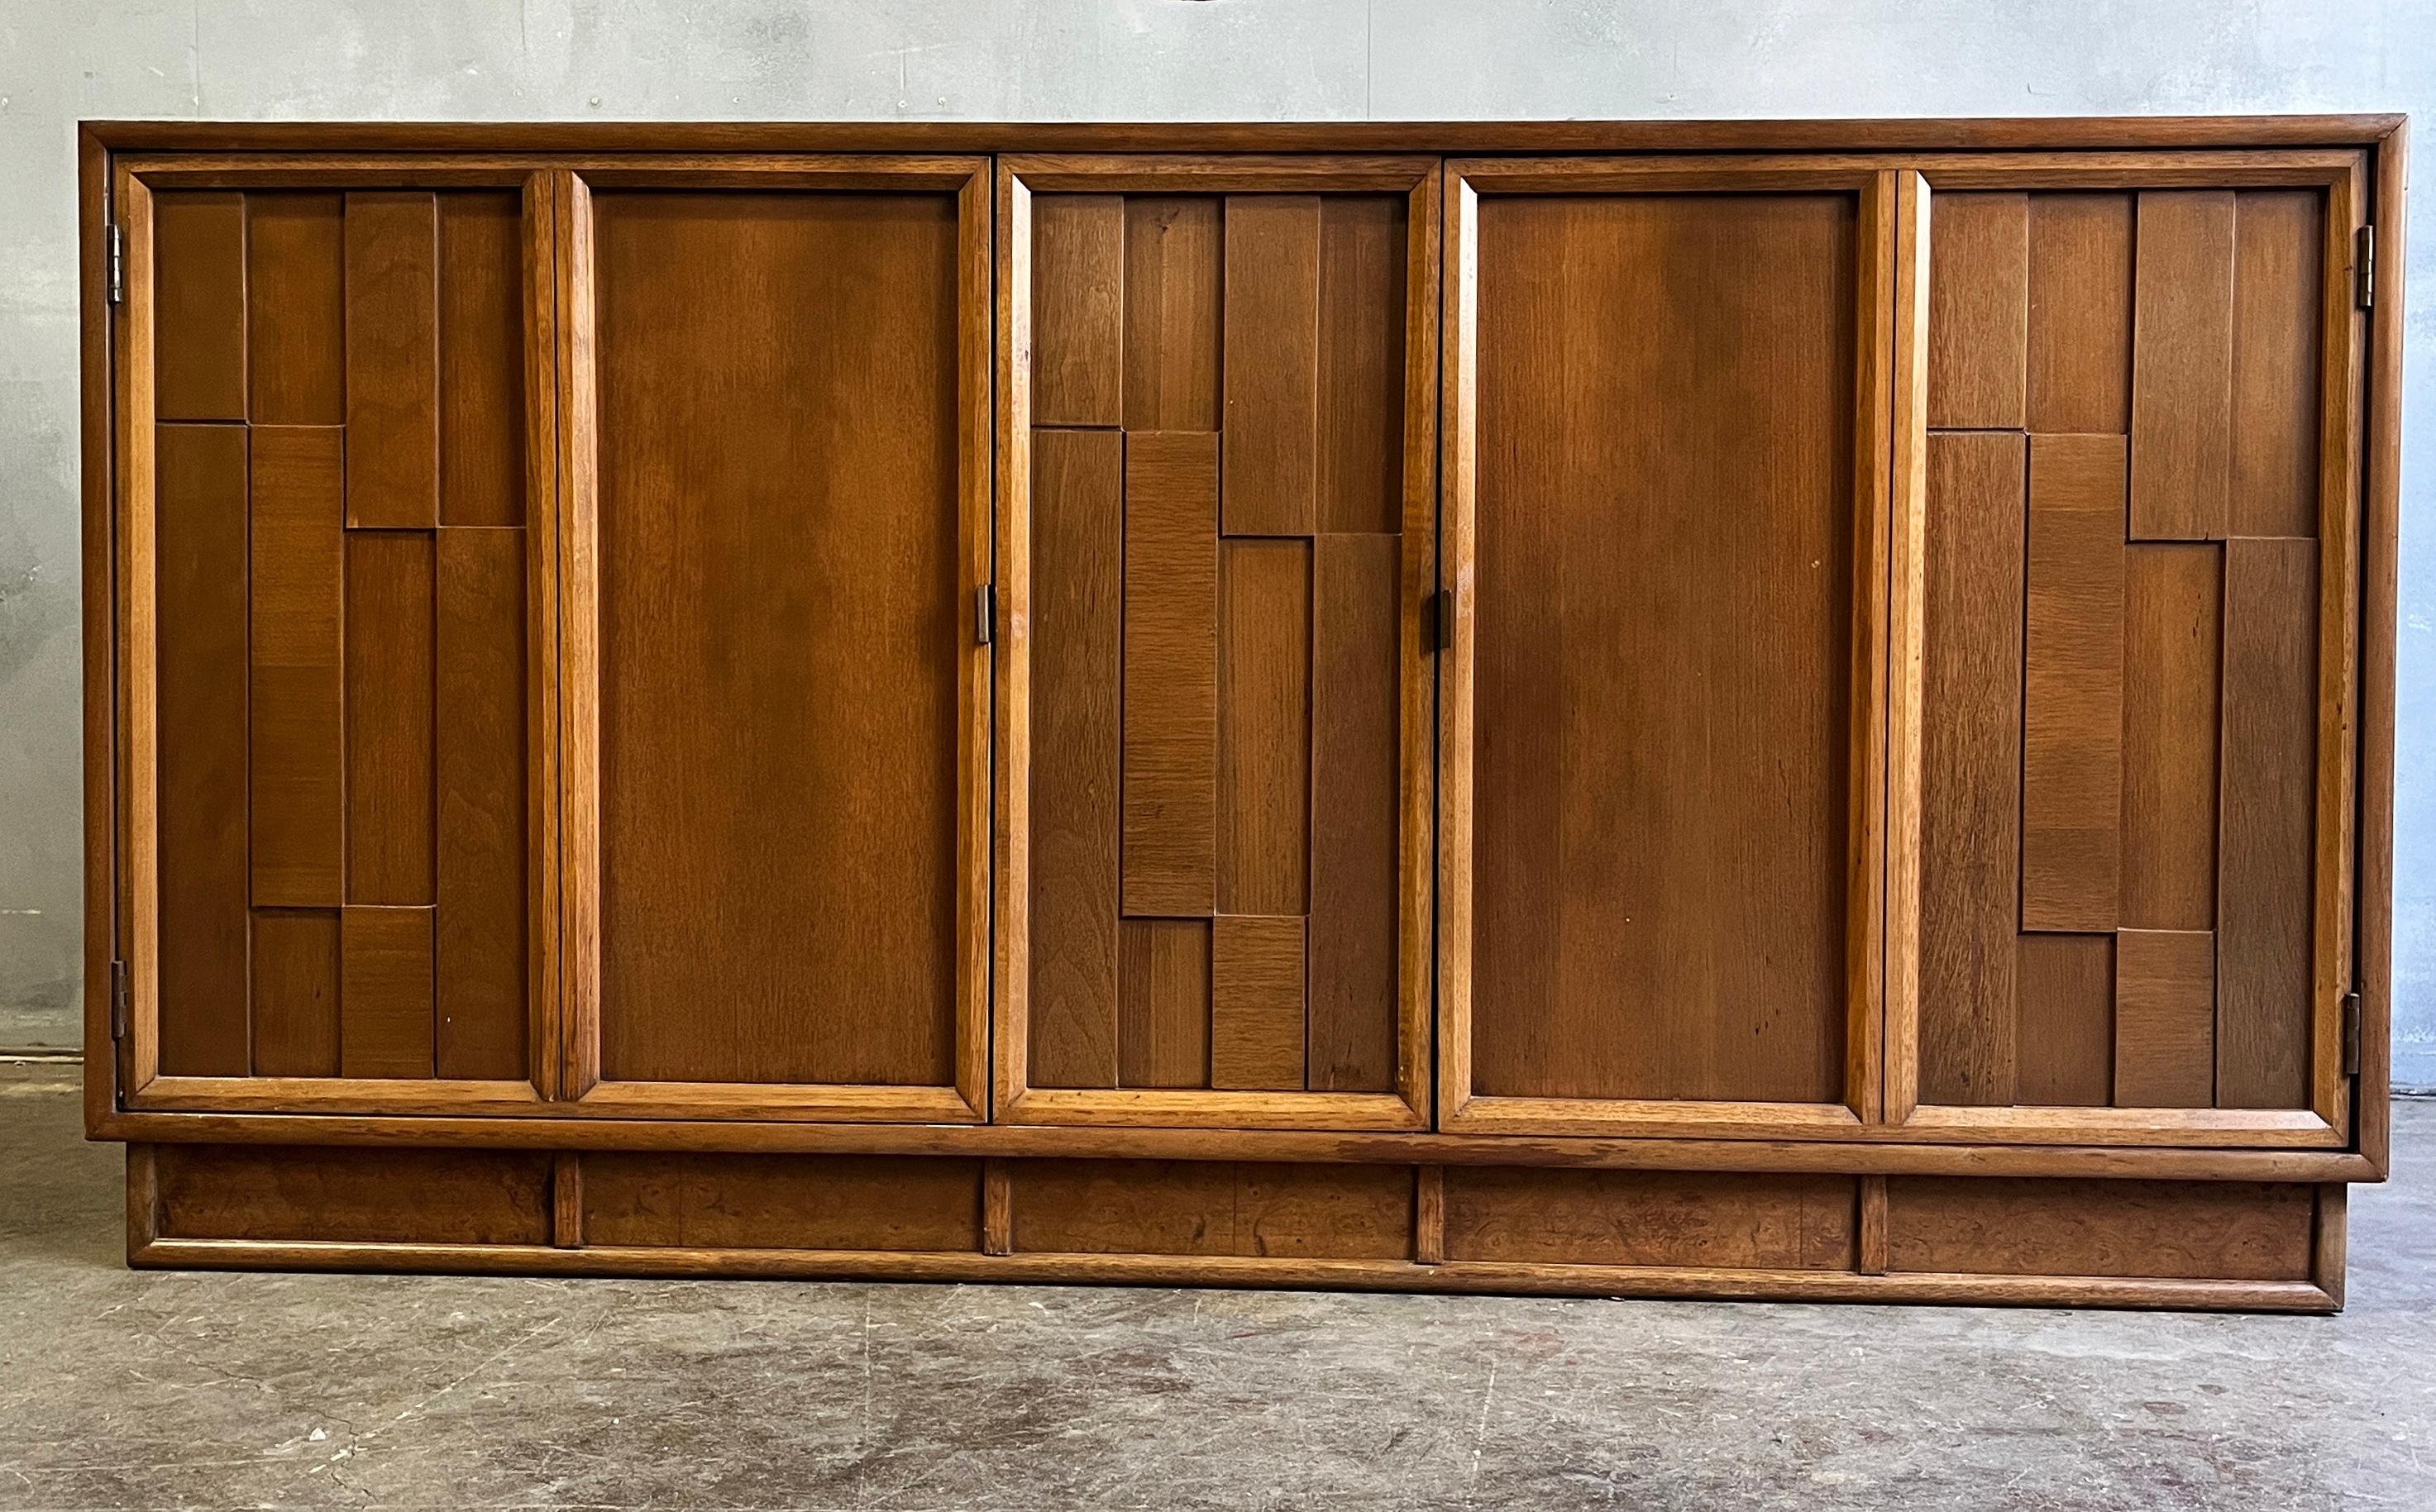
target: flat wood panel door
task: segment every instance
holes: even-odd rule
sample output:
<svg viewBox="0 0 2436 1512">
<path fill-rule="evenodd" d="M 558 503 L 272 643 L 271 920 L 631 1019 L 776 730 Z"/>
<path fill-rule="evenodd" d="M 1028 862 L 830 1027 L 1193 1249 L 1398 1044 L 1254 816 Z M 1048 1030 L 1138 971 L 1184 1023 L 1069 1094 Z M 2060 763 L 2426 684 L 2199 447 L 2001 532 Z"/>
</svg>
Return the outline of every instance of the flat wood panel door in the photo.
<svg viewBox="0 0 2436 1512">
<path fill-rule="evenodd" d="M 989 672 L 976 615 L 987 560 L 987 173 L 980 159 L 728 165 L 716 180 L 644 171 L 570 178 L 566 309 L 573 323 L 568 470 L 579 543 L 572 553 L 568 727 L 569 905 L 585 959 L 570 965 L 573 1079 L 587 1112 L 926 1121 L 985 1119 L 985 829 Z"/>
<path fill-rule="evenodd" d="M 534 247 L 547 244 L 547 202 L 522 171 L 467 172 L 443 160 L 403 160 L 342 177 L 300 164 L 117 173 L 130 263 L 115 339 L 124 846 L 121 912 L 131 1009 L 124 1096 L 134 1108 L 531 1112 L 556 1083 L 553 1028 L 542 990 L 550 931 L 537 928 L 540 782 L 531 741 L 540 649 L 527 590 L 547 554 L 529 544 L 536 515 L 529 366 L 548 361 L 541 320 L 548 290 L 527 278 Z"/>
<path fill-rule="evenodd" d="M 1437 165 L 1424 159 L 1232 160 L 1106 158 L 1006 159 L 1000 171 L 1001 701 L 999 1116 L 1015 1121 L 1365 1129 L 1422 1127 L 1428 1116 L 1429 689 L 1419 608 L 1434 576 Z"/>
<path fill-rule="evenodd" d="M 1787 163 L 1718 165 L 1653 161 L 1450 164 L 1446 582 L 1453 602 L 1453 646 L 1443 664 L 1440 1122 L 1451 1130 L 1528 1133 L 1641 1131 L 1752 1136 L 1849 1134 L 1873 1112 L 1877 1008 L 1883 567 L 1892 269 L 1892 173 Z"/>
<path fill-rule="evenodd" d="M 2357 154 L 2111 157 L 2100 171 L 2063 157 L 1927 170 L 1909 217 L 1925 252 L 1923 393 L 1906 411 L 1897 594 L 1918 678 L 1896 690 L 1894 804 L 1912 818 L 1894 893 L 1888 1115 L 1921 1136 L 2126 1142 L 2337 1144 L 2350 1138 L 2340 999 L 2348 989 L 2360 314 L 2353 300 L 2355 232 L 2366 208 Z"/>
</svg>

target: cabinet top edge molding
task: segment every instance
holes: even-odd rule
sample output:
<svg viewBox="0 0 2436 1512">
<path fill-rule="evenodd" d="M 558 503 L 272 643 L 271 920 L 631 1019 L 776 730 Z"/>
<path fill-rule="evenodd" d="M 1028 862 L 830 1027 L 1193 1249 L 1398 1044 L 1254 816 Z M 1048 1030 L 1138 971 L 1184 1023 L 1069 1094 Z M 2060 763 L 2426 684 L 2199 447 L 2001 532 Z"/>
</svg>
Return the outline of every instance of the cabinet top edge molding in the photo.
<svg viewBox="0 0 2436 1512">
<path fill-rule="evenodd" d="M 83 121 L 79 132 L 91 145 L 113 150 L 193 151 L 430 151 L 462 149 L 617 152 L 722 151 L 916 151 L 974 153 L 1036 151 L 1416 151 L 1435 153 L 1701 151 L 2071 149 L 2097 148 L 2241 148 L 2362 146 L 2382 143 L 2408 123 L 2401 113 L 2347 114 L 1842 119 L 1235 122 L 348 122 Z"/>
</svg>

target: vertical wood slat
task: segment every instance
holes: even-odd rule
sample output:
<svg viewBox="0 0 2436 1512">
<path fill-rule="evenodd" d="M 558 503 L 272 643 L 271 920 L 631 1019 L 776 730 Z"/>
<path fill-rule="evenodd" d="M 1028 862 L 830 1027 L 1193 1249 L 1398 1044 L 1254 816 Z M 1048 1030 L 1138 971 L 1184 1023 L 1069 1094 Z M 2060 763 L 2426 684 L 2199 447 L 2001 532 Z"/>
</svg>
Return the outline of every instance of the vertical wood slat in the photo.
<svg viewBox="0 0 2436 1512">
<path fill-rule="evenodd" d="M 1129 1087 L 1197 1088 L 1209 1086 L 1212 996 L 1210 919 L 1127 919 L 1121 923 L 1120 1085 Z"/>
<path fill-rule="evenodd" d="M 1312 547 L 1303 540 L 1232 538 L 1219 542 L 1216 806 L 1216 911 L 1227 914 L 1302 914 L 1308 908 L 1312 729 Z"/>
<path fill-rule="evenodd" d="M 1214 905 L 1216 692 L 1217 436 L 1207 433 L 1149 432 L 1127 435 L 1124 465 L 1122 896 L 1125 913 L 1145 916 L 1207 916 Z"/>
<path fill-rule="evenodd" d="M 2029 444 L 2022 822 L 2022 928 L 2027 930 L 2103 931 L 2116 928 L 2119 869 L 2123 653 L 2124 443 L 2119 437 L 2032 436 Z"/>
<path fill-rule="evenodd" d="M 1032 197 L 1032 423 L 1036 426 L 1115 426 L 1123 422 L 1122 382 L 1125 365 L 1125 200 L 1116 195 L 1041 194 Z"/>
<path fill-rule="evenodd" d="M 1030 951 L 1028 1082 L 1043 1087 L 1112 1087 L 1118 1086 L 1120 822 L 1123 752 L 1120 703 L 1122 654 L 1123 441 L 1116 431 L 1039 430 L 1032 434 L 1030 872 Z"/>
<path fill-rule="evenodd" d="M 340 430 L 331 427 L 253 426 L 251 431 L 251 622 L 250 793 L 252 902 L 257 906 L 328 907 L 342 902 L 342 700 L 341 606 L 345 576 Z"/>
<path fill-rule="evenodd" d="M 347 902 L 419 907 L 432 903 L 436 841 L 433 818 L 434 532 L 350 530 L 346 537 L 346 597 L 344 617 Z"/>
<path fill-rule="evenodd" d="M 2037 193 L 2030 197 L 2028 212 L 2028 297 L 2027 426 L 2031 432 L 2127 434 L 2131 421 L 2134 201 L 2131 194 Z"/>
<path fill-rule="evenodd" d="M 246 314 L 247 305 L 245 196 L 232 192 L 167 191 L 152 195 L 155 284 L 154 418 L 162 422 L 247 419 Z"/>
<path fill-rule="evenodd" d="M 2232 453 L 2226 535 L 2309 537 L 2318 533 L 2321 326 L 2323 198 L 2320 190 L 2246 190 L 2235 195 L 2232 328 Z"/>
<path fill-rule="evenodd" d="M 331 1077 L 340 1073 L 339 1033 L 340 927 L 338 910 L 256 910 L 252 915 L 252 1009 L 253 1023 L 252 1074 L 264 1076 Z"/>
<path fill-rule="evenodd" d="M 354 1078 L 420 1079 L 433 1076 L 432 909 L 412 907 L 349 906 L 340 912 L 340 1074 Z"/>
<path fill-rule="evenodd" d="M 2214 1100 L 2215 1055 L 2213 1013 L 2216 937 L 2209 931 L 2123 930 L 2116 936 L 2115 1034 L 2114 1103 L 2124 1107 L 2208 1107 Z"/>
<path fill-rule="evenodd" d="M 2026 447 L 2018 433 L 1976 432 L 1928 436 L 1923 667 L 1919 1100 L 1924 1103 L 1984 1105 L 2010 1103 L 2015 1076 L 2016 907 L 2020 879 L 2023 553 Z"/>
<path fill-rule="evenodd" d="M 522 204 L 516 190 L 460 190 L 440 195 L 438 227 L 439 522 L 447 526 L 516 526 L 524 522 Z"/>
<path fill-rule="evenodd" d="M 2203 540 L 2222 537 L 2233 439 L 2232 338 L 2234 278 L 2234 195 L 2224 190 L 2146 191 L 2138 196 L 2129 524 L 2132 540 Z"/>
<path fill-rule="evenodd" d="M 1320 534 L 1313 548 L 1311 832 L 1307 985 L 1307 1085 L 1314 1091 L 1384 1091 L 1393 1086 L 1397 1061 L 1401 738 L 1399 644 L 1401 537 L 1389 534 Z"/>
<path fill-rule="evenodd" d="M 2027 197 L 2024 193 L 1969 192 L 1936 195 L 1931 214 L 1927 424 L 1932 428 L 2015 428 L 2023 424 L 2027 303 Z"/>
<path fill-rule="evenodd" d="M 2120 925 L 2136 930 L 2195 930 L 2215 928 L 2219 645 L 2222 548 L 2213 544 L 2141 544 L 2126 549 Z"/>
<path fill-rule="evenodd" d="M 357 528 L 426 529 L 439 523 L 439 375 L 438 217 L 435 195 L 420 191 L 358 191 L 346 199 L 346 524 Z"/>
<path fill-rule="evenodd" d="M 516 529 L 447 527 L 436 532 L 434 634 L 436 682 L 433 754 L 436 824 L 434 953 L 436 1075 L 514 1080 L 528 1071 L 527 816 L 525 531 Z"/>
<path fill-rule="evenodd" d="M 1127 431 L 1216 430 L 1220 424 L 1220 348 L 1222 315 L 1223 201 L 1213 197 L 1128 196 L 1124 201 L 1123 343 L 1122 418 Z"/>
<path fill-rule="evenodd" d="M 1222 914 L 1211 922 L 1210 1087 L 1222 1089 L 1300 1090 L 1305 1086 L 1305 998 L 1306 924 L 1301 915 L 1258 917 Z"/>
<path fill-rule="evenodd" d="M 1223 316 L 1222 529 L 1228 535 L 1308 535 L 1314 530 L 1318 455 L 1318 372 L 1321 199 L 1314 195 L 1236 195 L 1226 200 Z"/>
<path fill-rule="evenodd" d="M 248 511 L 246 434 L 241 427 L 172 424 L 156 427 L 154 584 L 158 617 L 155 669 L 159 739 L 156 756 L 160 1068 L 167 1075 L 243 1075 L 248 1064 L 247 977 Z"/>
<path fill-rule="evenodd" d="M 2317 634 L 2318 544 L 2310 540 L 2243 540 L 2225 543 L 2221 795 L 2218 813 L 2217 1095 L 2220 1107 L 2306 1107 L 2311 1015 Z"/>
<path fill-rule="evenodd" d="M 337 426 L 345 422 L 345 249 L 343 196 L 335 192 L 257 191 L 247 194 L 247 332 L 251 419 L 256 424 Z"/>
<path fill-rule="evenodd" d="M 1331 532 L 1393 533 L 1400 529 L 1402 510 L 1407 213 L 1402 196 L 1330 195 L 1321 200 L 1319 255 L 1317 530 Z"/>
<path fill-rule="evenodd" d="M 2112 1097 L 2116 935 L 2109 933 L 2026 934 L 2017 937 L 2016 1058 L 2014 1102 L 2027 1106 L 2107 1106 Z"/>
</svg>

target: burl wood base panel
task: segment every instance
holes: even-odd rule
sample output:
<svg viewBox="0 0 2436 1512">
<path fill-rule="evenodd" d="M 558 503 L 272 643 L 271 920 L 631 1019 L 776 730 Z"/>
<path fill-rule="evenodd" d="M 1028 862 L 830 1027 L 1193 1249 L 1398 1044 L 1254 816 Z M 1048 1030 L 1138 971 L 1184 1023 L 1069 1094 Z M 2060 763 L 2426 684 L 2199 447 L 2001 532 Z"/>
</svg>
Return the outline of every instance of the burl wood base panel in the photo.
<svg viewBox="0 0 2436 1512">
<path fill-rule="evenodd" d="M 1632 1296 L 2076 1305 L 2328 1312 L 2340 1308 L 2346 1188 L 2340 1184 L 1914 1177 L 1382 1165 L 513 1151 L 443 1151 L 174 1144 L 130 1147 L 129 1260 L 142 1267 L 1166 1284 Z"/>
</svg>

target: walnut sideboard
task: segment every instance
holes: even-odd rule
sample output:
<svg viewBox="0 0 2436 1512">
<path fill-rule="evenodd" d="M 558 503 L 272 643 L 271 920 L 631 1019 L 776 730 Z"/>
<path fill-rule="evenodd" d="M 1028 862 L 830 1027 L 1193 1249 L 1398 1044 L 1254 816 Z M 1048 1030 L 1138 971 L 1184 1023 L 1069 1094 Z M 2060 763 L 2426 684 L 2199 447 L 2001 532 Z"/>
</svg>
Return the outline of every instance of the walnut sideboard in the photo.
<svg viewBox="0 0 2436 1512">
<path fill-rule="evenodd" d="M 128 1143 L 129 1259 L 138 1265 L 1065 1280 L 2328 1310 L 2341 1305 L 2346 1184 L 2385 1175 L 2405 125 L 2377 118 L 1262 126 L 91 124 L 81 134 L 90 1135 Z"/>
</svg>

